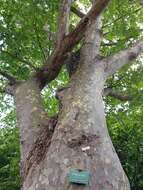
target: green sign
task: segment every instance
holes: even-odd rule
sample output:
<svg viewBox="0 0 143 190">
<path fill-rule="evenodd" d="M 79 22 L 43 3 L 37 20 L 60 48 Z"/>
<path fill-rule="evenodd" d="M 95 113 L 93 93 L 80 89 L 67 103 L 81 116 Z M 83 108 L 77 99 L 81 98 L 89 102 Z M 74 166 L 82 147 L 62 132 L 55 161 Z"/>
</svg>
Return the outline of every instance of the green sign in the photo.
<svg viewBox="0 0 143 190">
<path fill-rule="evenodd" d="M 84 185 L 88 185 L 89 184 L 90 174 L 89 172 L 85 170 L 71 169 L 68 175 L 69 182 L 72 183 L 80 184 Z"/>
</svg>

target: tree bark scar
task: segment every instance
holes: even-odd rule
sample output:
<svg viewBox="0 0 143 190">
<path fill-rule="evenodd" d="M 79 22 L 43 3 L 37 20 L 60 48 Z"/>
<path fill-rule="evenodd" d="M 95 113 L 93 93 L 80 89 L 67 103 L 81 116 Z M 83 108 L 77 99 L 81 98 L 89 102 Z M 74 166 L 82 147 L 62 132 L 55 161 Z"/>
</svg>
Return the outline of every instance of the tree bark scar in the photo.
<svg viewBox="0 0 143 190">
<path fill-rule="evenodd" d="M 80 113 L 79 108 L 77 108 L 77 112 L 76 112 L 74 120 L 77 120 Z"/>
<path fill-rule="evenodd" d="M 41 132 L 40 132 L 36 141 L 33 146 L 33 147 L 29 153 L 29 154 L 23 165 L 22 171 L 23 169 L 22 176 L 22 181 L 25 181 L 26 178 L 29 173 L 29 172 L 31 168 L 33 169 L 38 165 L 39 165 L 42 160 L 44 160 L 45 157 L 51 142 L 51 140 L 53 133 L 54 129 L 57 123 L 57 119 L 51 119 L 48 124 L 48 126 L 43 126 L 45 127 L 41 128 Z M 49 127 L 47 127 L 52 125 L 53 126 L 52 128 L 53 130 L 49 130 Z"/>
<path fill-rule="evenodd" d="M 129 61 L 131 61 L 137 57 L 137 54 L 133 52 L 132 51 L 129 55 Z"/>
<path fill-rule="evenodd" d="M 87 134 L 83 132 L 81 133 L 78 131 L 77 130 L 77 135 L 74 135 L 74 133 L 70 139 L 70 136 L 67 140 L 67 145 L 71 148 L 75 148 L 80 147 L 84 145 L 85 146 L 92 146 L 92 142 L 96 143 L 96 144 L 98 143 L 94 141 L 98 141 L 96 140 L 100 138 L 96 135 L 88 134 Z"/>
<path fill-rule="evenodd" d="M 96 152 L 99 148 L 102 143 L 101 144 L 101 140 L 100 136 L 96 135 L 89 134 L 82 132 L 84 133 L 78 134 L 81 133 L 77 131 L 77 135 L 73 135 L 72 137 L 67 140 L 67 146 L 70 148 L 75 150 L 76 151 L 80 151 L 82 153 L 83 151 L 85 155 L 86 154 L 90 159 L 93 159 L 95 157 L 96 153 Z"/>
</svg>

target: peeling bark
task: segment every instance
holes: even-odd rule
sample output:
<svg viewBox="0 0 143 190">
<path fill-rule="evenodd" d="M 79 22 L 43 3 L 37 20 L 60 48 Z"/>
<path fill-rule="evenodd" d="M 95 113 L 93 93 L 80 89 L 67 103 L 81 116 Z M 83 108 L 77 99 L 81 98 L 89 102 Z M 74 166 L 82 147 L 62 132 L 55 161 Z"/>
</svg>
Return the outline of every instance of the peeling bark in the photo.
<svg viewBox="0 0 143 190">
<path fill-rule="evenodd" d="M 16 107 L 17 117 L 18 126 L 20 130 L 20 134 L 21 154 L 21 172 L 22 182 L 24 179 L 28 172 L 31 167 L 30 165 L 38 164 L 40 162 L 36 159 L 41 160 L 39 156 L 39 150 L 41 154 L 42 159 L 46 153 L 46 148 L 50 142 L 51 136 L 55 125 L 54 120 L 48 118 L 46 113 L 44 111 L 41 98 L 40 91 L 37 81 L 33 79 L 29 79 L 29 80 L 24 82 L 18 83 L 15 86 L 14 94 Z M 44 150 L 41 149 L 43 148 Z"/>
<path fill-rule="evenodd" d="M 92 189 L 123 190 L 129 190 L 129 186 L 127 178 L 122 168 L 109 136 L 106 125 L 103 102 L 102 99 L 102 92 L 104 85 L 104 67 L 97 66 L 98 61 L 96 65 L 91 63 L 88 65 L 81 63 L 81 66 L 73 76 L 70 84 L 70 88 L 66 89 L 62 102 L 63 106 L 59 118 L 51 143 L 45 158 L 34 170 L 31 169 L 23 185 L 23 190 L 47 190 L 60 190 L 67 189 L 65 190 L 80 189 Z M 67 177 L 68 173 L 71 168 L 84 169 L 90 171 L 91 177 L 89 186 L 82 186 L 69 184 Z M 82 151 L 82 148 L 88 146 L 91 148 L 86 151 Z"/>
<path fill-rule="evenodd" d="M 57 124 L 51 140 L 50 145 L 46 154 L 36 167 L 32 166 L 29 171 L 24 181 L 22 190 L 64 190 L 73 190 L 77 189 L 80 190 L 84 189 L 91 190 L 100 190 L 104 189 L 109 190 L 129 190 L 130 188 L 128 180 L 123 170 L 110 138 L 107 130 L 102 97 L 102 94 L 106 77 L 104 71 L 104 66 L 98 58 L 101 38 L 100 31 L 100 18 L 97 20 L 91 23 L 89 28 L 86 32 L 84 46 L 81 52 L 81 57 L 79 65 L 76 71 L 71 77 L 69 87 L 63 90 L 61 99 L 62 107 L 59 115 Z M 71 168 L 85 170 L 89 170 L 91 177 L 89 185 L 85 186 L 73 184 L 70 184 L 68 180 L 68 174 Z M 89 149 L 83 151 L 88 145 Z"/>
<path fill-rule="evenodd" d="M 35 69 L 35 73 L 28 80 L 19 82 L 12 75 L 0 70 L 0 74 L 5 78 L 9 80 L 10 84 L 7 88 L 0 90 L 14 95 L 15 101 L 18 125 L 20 130 L 21 158 L 21 164 L 22 190 L 80 190 L 84 189 L 91 190 L 130 190 L 130 186 L 127 178 L 123 170 L 108 133 L 104 111 L 103 101 L 102 97 L 104 89 L 104 84 L 107 78 L 113 74 L 125 64 L 137 58 L 143 51 L 143 41 L 139 42 L 131 48 L 120 52 L 110 57 L 103 59 L 100 58 L 101 29 L 101 19 L 100 15 L 107 5 L 110 0 L 92 0 L 93 5 L 90 11 L 85 15 L 74 9 L 75 13 L 82 17 L 80 21 L 73 31 L 67 33 L 69 13 L 70 15 L 71 0 L 62 0 L 56 46 L 51 56 L 39 70 Z M 84 39 L 84 44 L 79 56 L 74 61 L 79 63 L 71 66 L 75 69 L 70 73 L 70 82 L 68 87 L 57 96 L 61 102 L 61 109 L 58 118 L 48 118 L 43 107 L 40 92 L 45 85 L 55 79 L 60 71 L 62 66 L 65 62 L 68 53 L 79 43 L 81 39 Z M 88 170 L 91 175 L 90 183 L 86 186 L 70 184 L 67 177 L 69 170 L 73 168 Z M 122 97 L 110 91 L 107 92 L 114 97 L 125 99 L 130 97 Z M 73 64 L 72 56 L 70 57 L 71 64 Z M 28 63 L 33 69 L 32 63 Z"/>
<path fill-rule="evenodd" d="M 26 81 L 14 84 L 15 89 L 14 93 L 18 124 L 20 131 L 21 155 L 21 175 L 23 180 L 21 189 L 24 190 L 80 190 L 84 189 L 91 190 L 130 190 L 130 185 L 121 165 L 108 133 L 104 110 L 104 106 L 102 97 L 104 89 L 104 85 L 107 78 L 128 61 L 135 59 L 142 51 L 142 41 L 130 49 L 109 58 L 103 59 L 100 58 L 100 48 L 102 35 L 101 32 L 101 19 L 100 15 L 110 0 L 96 0 L 92 1 L 93 5 L 88 14 L 83 17 L 75 29 L 71 33 L 67 34 L 69 12 L 72 0 L 64 1 L 61 7 L 59 27 L 59 33 L 57 36 L 57 42 L 55 50 L 52 55 L 43 67 L 32 77 Z M 56 77 L 65 61 L 68 52 L 84 37 L 84 43 L 78 59 L 78 65 L 70 74 L 70 82 L 67 88 L 57 93 L 57 98 L 61 101 L 61 106 L 58 118 L 48 118 L 43 108 L 40 92 L 45 85 Z M 88 170 L 91 176 L 89 185 L 85 186 L 68 183 L 68 174 L 70 169 Z M 72 55 L 70 62 L 73 64 Z"/>
</svg>

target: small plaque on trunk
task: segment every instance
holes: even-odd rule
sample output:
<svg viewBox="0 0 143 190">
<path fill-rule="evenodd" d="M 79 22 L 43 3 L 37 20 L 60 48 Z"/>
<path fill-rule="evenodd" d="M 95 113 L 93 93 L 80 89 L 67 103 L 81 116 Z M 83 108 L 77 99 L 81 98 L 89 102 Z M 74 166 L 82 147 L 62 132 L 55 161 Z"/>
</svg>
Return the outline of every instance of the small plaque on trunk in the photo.
<svg viewBox="0 0 143 190">
<path fill-rule="evenodd" d="M 71 169 L 68 175 L 68 178 L 70 183 L 74 183 L 84 185 L 88 185 L 89 183 L 90 175 L 89 171 L 84 170 L 72 169 Z"/>
</svg>

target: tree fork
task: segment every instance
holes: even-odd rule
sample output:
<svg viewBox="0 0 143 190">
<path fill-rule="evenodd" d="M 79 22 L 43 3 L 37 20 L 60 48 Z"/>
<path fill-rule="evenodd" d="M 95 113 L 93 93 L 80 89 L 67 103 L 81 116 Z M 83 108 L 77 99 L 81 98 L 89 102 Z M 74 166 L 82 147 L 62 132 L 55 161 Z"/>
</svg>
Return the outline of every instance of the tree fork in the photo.
<svg viewBox="0 0 143 190">
<path fill-rule="evenodd" d="M 101 40 L 100 23 L 100 15 L 110 0 L 98 0 L 93 5 L 88 14 L 82 18 L 80 22 L 75 29 L 71 33 L 67 34 L 67 20 L 66 16 L 69 16 L 71 1 L 67 4 L 61 4 L 66 8 L 60 10 L 67 10 L 60 15 L 64 15 L 64 21 L 59 24 L 59 30 L 60 32 L 55 50 L 46 64 L 36 73 L 35 78 L 33 77 L 16 87 L 14 95 L 17 109 L 17 113 L 21 137 L 21 149 L 24 174 L 24 179 L 22 187 L 23 190 L 64 190 L 83 189 L 83 187 L 69 184 L 67 177 L 69 170 L 73 168 L 89 170 L 91 177 L 90 184 L 84 189 L 128 190 L 130 189 L 128 180 L 121 166 L 120 162 L 110 139 L 106 125 L 102 96 L 105 80 L 128 61 L 135 59 L 142 51 L 142 43 L 138 43 L 135 47 L 120 53 L 110 58 L 103 59 L 99 59 L 99 52 Z M 74 46 L 84 37 L 84 45 L 81 52 L 79 66 L 76 71 L 72 75 L 69 86 L 64 93 L 62 99 L 62 108 L 60 112 L 54 133 L 49 133 L 45 128 L 49 121 L 44 111 L 41 100 L 40 92 L 43 87 L 57 76 L 64 62 L 67 57 L 67 53 L 71 51 Z M 89 151 L 82 151 L 87 146 L 89 147 Z M 41 89 L 39 88 L 39 84 L 42 84 Z M 42 146 L 41 153 L 38 152 Z M 119 61 L 118 56 L 121 58 Z"/>
<path fill-rule="evenodd" d="M 73 168 L 87 170 L 91 173 L 91 178 L 89 186 L 84 187 L 84 189 L 93 190 L 93 189 L 128 190 L 130 189 L 128 180 L 122 168 L 119 160 L 113 146 L 107 130 L 102 97 L 102 93 L 105 81 L 106 80 L 104 64 L 98 58 L 101 39 L 100 30 L 100 19 L 93 21 L 85 34 L 85 41 L 82 50 L 78 69 L 76 71 L 72 76 L 69 86 L 64 92 L 62 96 L 62 107 L 54 133 L 52 137 L 50 145 L 44 159 L 33 169 L 31 167 L 26 179 L 23 184 L 23 190 L 34 190 L 32 189 L 41 190 L 58 190 L 71 190 L 75 189 L 82 190 L 84 186 L 79 186 L 69 183 L 67 177 L 69 170 Z M 83 151 L 83 148 L 89 146 L 89 151 Z"/>
</svg>

